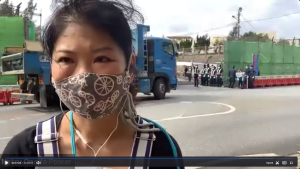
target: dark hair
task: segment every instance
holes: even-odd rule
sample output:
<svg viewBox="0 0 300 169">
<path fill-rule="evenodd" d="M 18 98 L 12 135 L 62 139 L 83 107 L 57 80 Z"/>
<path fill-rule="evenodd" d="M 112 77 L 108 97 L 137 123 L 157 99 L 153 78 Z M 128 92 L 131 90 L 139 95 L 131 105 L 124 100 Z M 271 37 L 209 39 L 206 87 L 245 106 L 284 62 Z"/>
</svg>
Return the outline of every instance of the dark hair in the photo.
<svg viewBox="0 0 300 169">
<path fill-rule="evenodd" d="M 130 64 L 129 60 L 132 52 L 132 41 L 133 39 L 130 27 L 135 27 L 137 23 L 143 23 L 144 19 L 142 15 L 136 8 L 133 4 L 132 0 L 72 0 L 53 0 L 52 5 L 54 9 L 53 13 L 51 17 L 45 25 L 42 38 L 42 45 L 46 54 L 52 59 L 52 56 L 55 44 L 57 40 L 60 35 L 69 24 L 74 23 L 87 24 L 97 29 L 106 31 L 113 39 L 122 50 L 125 56 L 126 64 Z M 131 87 L 130 91 L 133 96 L 135 92 L 135 88 Z"/>
<path fill-rule="evenodd" d="M 53 0 L 52 5 L 54 9 L 52 16 L 46 24 L 43 33 L 42 40 L 42 44 L 46 54 L 52 58 L 52 55 L 56 41 L 60 35 L 67 26 L 72 23 L 76 23 L 87 24 L 97 29 L 107 31 L 113 39 L 122 50 L 124 52 L 126 59 L 126 64 L 128 64 L 132 50 L 132 36 L 130 26 L 133 27 L 139 22 L 143 23 L 144 19 L 141 13 L 136 10 L 133 4 L 132 0 L 124 0 L 120 2 L 116 0 Z"/>
</svg>

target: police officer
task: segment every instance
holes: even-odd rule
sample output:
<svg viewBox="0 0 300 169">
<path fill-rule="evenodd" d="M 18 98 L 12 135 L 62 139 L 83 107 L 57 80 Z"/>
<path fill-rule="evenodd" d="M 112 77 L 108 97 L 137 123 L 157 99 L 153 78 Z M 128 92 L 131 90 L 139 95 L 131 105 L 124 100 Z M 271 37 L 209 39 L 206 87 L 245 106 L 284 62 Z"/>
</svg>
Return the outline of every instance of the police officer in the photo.
<svg viewBox="0 0 300 169">
<path fill-rule="evenodd" d="M 210 76 L 210 86 L 216 86 L 216 67 L 212 65 Z"/>
<path fill-rule="evenodd" d="M 205 73 L 206 65 L 204 64 L 202 69 L 201 70 L 200 74 L 201 78 L 201 85 L 204 86 L 205 82 L 204 84 L 205 80 Z"/>
<path fill-rule="evenodd" d="M 218 65 L 217 72 L 217 86 L 220 87 L 223 85 L 223 81 L 222 78 L 223 74 L 223 70 L 221 66 L 222 65 Z"/>
<path fill-rule="evenodd" d="M 254 88 L 255 75 L 256 73 L 254 69 L 253 70 L 253 65 L 251 65 L 249 70 L 248 77 L 248 88 L 252 89 L 253 88 Z"/>
<path fill-rule="evenodd" d="M 194 80 L 194 87 L 199 87 L 199 71 L 197 66 L 195 67 Z"/>
<path fill-rule="evenodd" d="M 196 72 L 199 70 L 198 65 L 195 65 L 194 70 L 194 72 Z M 198 73 L 199 73 L 200 72 L 198 72 Z"/>
<path fill-rule="evenodd" d="M 192 76 L 192 68 L 191 65 L 188 69 L 188 70 L 186 74 L 190 83 Z"/>
<path fill-rule="evenodd" d="M 188 68 L 189 67 L 185 66 L 184 71 L 184 75 L 182 76 L 186 77 L 187 75 Z"/>
<path fill-rule="evenodd" d="M 210 74 L 211 68 L 210 70 L 209 64 L 206 64 L 205 75 L 205 86 L 208 86 L 209 84 Z"/>
<path fill-rule="evenodd" d="M 229 88 L 234 88 L 235 81 L 236 77 L 236 72 L 234 64 L 230 70 L 229 70 L 228 74 L 229 84 Z"/>
<path fill-rule="evenodd" d="M 245 69 L 244 73 L 245 71 L 245 75 L 243 81 L 243 86 L 244 88 L 248 88 L 248 83 L 250 71 L 250 69 L 248 65 L 246 65 Z"/>
</svg>

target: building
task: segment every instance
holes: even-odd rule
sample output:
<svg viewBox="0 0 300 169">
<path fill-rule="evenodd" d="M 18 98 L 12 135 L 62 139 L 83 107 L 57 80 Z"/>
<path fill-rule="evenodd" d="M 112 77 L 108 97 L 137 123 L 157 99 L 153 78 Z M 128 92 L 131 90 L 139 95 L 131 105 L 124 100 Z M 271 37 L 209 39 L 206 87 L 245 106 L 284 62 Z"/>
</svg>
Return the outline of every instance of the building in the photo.
<svg viewBox="0 0 300 169">
<path fill-rule="evenodd" d="M 276 39 L 276 31 L 270 31 L 268 32 L 260 32 L 258 33 L 266 34 L 267 34 L 267 35 L 269 39 L 274 39 L 272 38 Z"/>
<path fill-rule="evenodd" d="M 190 40 L 194 39 L 190 36 L 167 36 L 167 38 L 168 38 L 175 41 L 175 42 L 179 43 L 186 40 Z"/>
<path fill-rule="evenodd" d="M 215 37 L 210 37 L 210 46 L 214 46 L 213 45 L 217 40 L 220 41 L 226 41 L 227 37 L 228 36 L 213 36 Z"/>
</svg>

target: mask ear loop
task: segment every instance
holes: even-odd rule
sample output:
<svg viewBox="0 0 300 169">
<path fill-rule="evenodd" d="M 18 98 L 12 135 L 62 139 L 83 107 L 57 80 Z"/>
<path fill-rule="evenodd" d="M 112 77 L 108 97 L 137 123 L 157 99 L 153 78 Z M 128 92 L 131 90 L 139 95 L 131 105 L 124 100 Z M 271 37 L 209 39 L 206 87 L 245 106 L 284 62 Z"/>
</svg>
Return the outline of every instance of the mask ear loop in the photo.
<svg viewBox="0 0 300 169">
<path fill-rule="evenodd" d="M 61 111 L 68 120 L 70 123 L 70 129 L 71 135 L 75 136 L 74 135 L 74 133 L 75 127 L 73 123 L 73 116 L 71 116 L 71 120 L 66 114 L 66 112 L 64 112 L 62 103 L 63 103 L 61 99 L 59 98 L 60 109 Z M 76 148 L 72 147 L 72 155 L 75 156 L 76 156 Z M 56 91 L 57 91 L 56 85 L 54 81 L 52 79 L 52 84 Z M 75 140 L 73 139 L 71 139 L 72 144 L 75 145 Z M 59 91 L 61 91 L 60 89 Z"/>
<path fill-rule="evenodd" d="M 125 117 L 122 117 L 123 122 L 125 122 L 136 129 L 137 130 L 141 132 L 148 132 L 159 131 L 161 130 L 157 128 L 151 129 L 139 129 L 144 127 L 154 125 L 150 123 L 144 124 L 140 124 L 136 122 L 136 117 L 138 116 L 134 106 L 132 95 L 127 91 L 128 92 L 126 101 L 124 102 L 128 102 L 127 105 L 129 107 L 125 108 L 123 115 Z M 126 76 L 130 76 L 130 72 L 129 72 L 132 60 L 132 57 L 133 53 L 131 53 L 128 64 L 126 71 Z M 130 122 L 127 121 L 129 118 Z"/>
</svg>

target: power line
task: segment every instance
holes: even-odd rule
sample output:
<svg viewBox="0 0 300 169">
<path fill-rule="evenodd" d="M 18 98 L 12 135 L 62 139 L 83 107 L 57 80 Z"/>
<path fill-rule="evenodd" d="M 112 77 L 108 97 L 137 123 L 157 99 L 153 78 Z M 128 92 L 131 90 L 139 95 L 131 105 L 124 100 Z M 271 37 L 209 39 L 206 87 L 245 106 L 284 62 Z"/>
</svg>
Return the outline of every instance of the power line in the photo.
<svg viewBox="0 0 300 169">
<path fill-rule="evenodd" d="M 251 20 L 247 22 L 254 22 L 267 20 L 276 19 L 284 17 L 291 15 L 300 13 L 300 11 L 297 11 L 292 13 L 281 15 L 281 16 L 266 18 L 263 19 Z"/>
<path fill-rule="evenodd" d="M 255 27 L 246 19 L 245 18 L 241 13 L 242 18 L 253 28 Z"/>
<path fill-rule="evenodd" d="M 244 22 L 248 22 L 250 25 L 250 22 L 256 22 L 268 20 L 281 18 L 284 17 L 291 15 L 300 13 L 300 11 L 296 11 L 296 12 L 285 14 L 280 16 L 267 18 L 252 20 L 248 21 L 242 16 L 245 21 L 241 21 Z M 208 30 L 202 32 L 207 32 L 216 30 L 225 28 L 229 27 L 234 26 L 237 24 L 235 23 L 229 23 L 231 24 L 226 24 L 226 25 L 213 28 L 212 28 Z"/>
<path fill-rule="evenodd" d="M 296 12 L 285 14 L 280 16 L 267 18 L 252 20 L 247 21 L 244 17 L 243 17 L 246 21 L 241 21 L 241 23 L 242 23 L 246 22 L 250 24 L 250 22 L 256 22 L 268 20 L 281 18 L 284 17 L 291 15 L 300 13 L 300 11 L 296 11 Z M 200 32 L 204 32 L 204 33 L 217 30 L 226 28 L 234 26 L 236 26 L 236 22 L 232 22 L 234 23 L 230 23 L 225 25 L 212 28 L 208 29 L 209 30 L 202 31 Z M 196 34 L 196 32 L 192 33 L 188 33 L 184 35 L 200 34 L 199 33 L 198 31 Z"/>
<path fill-rule="evenodd" d="M 234 22 L 226 25 L 225 25 L 212 28 L 209 29 L 204 31 L 200 31 L 204 33 L 212 31 L 226 28 L 231 27 L 236 25 L 236 23 Z M 192 35 L 199 34 L 199 32 L 189 32 L 187 33 L 186 33 L 182 36 L 187 36 Z"/>
<path fill-rule="evenodd" d="M 217 27 L 211 28 L 205 31 L 202 32 L 207 32 L 221 29 L 234 26 L 237 24 L 234 22 L 226 25 L 225 25 Z"/>
</svg>

